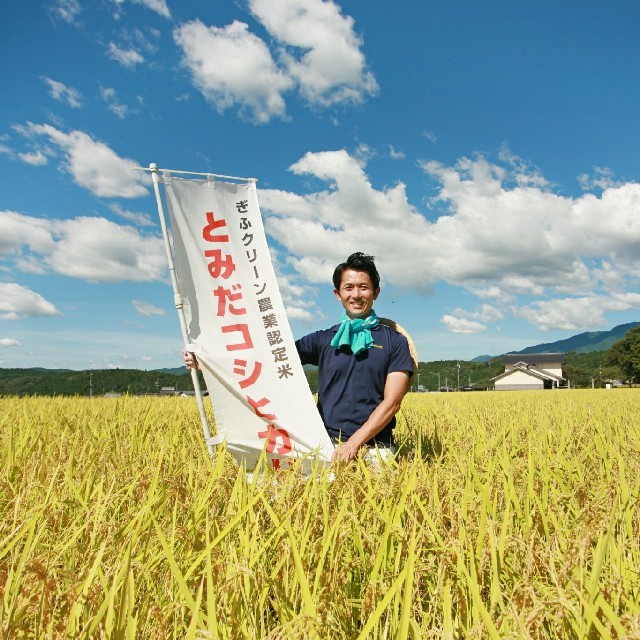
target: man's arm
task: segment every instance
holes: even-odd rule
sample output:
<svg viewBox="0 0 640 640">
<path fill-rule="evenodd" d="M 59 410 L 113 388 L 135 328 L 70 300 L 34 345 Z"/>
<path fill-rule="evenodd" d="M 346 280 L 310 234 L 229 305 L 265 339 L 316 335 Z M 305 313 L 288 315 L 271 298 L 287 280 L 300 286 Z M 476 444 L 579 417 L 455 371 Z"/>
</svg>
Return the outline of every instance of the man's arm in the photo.
<svg viewBox="0 0 640 640">
<path fill-rule="evenodd" d="M 335 449 L 332 460 L 338 460 L 349 461 L 355 458 L 360 447 L 380 432 L 388 424 L 398 411 L 408 388 L 409 373 L 404 371 L 397 371 L 388 374 L 385 382 L 384 395 L 382 402 L 375 408 L 365 423 L 345 442 Z"/>
</svg>

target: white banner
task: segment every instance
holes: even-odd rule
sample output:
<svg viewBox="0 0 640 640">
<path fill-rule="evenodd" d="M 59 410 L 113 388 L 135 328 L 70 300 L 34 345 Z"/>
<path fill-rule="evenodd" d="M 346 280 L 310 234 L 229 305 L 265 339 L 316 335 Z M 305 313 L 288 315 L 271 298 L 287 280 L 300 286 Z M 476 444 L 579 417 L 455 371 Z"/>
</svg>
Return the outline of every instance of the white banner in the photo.
<svg viewBox="0 0 640 640">
<path fill-rule="evenodd" d="M 165 173 L 163 177 L 170 214 L 176 272 L 192 347 L 201 364 L 214 409 L 217 431 L 237 460 L 253 469 L 263 449 L 275 468 L 286 466 L 294 458 L 308 457 L 315 452 L 321 460 L 330 460 L 333 446 L 321 420 L 299 359 L 271 262 L 257 199 L 255 182 L 236 184 L 209 179 L 199 180 L 184 180 Z"/>
</svg>

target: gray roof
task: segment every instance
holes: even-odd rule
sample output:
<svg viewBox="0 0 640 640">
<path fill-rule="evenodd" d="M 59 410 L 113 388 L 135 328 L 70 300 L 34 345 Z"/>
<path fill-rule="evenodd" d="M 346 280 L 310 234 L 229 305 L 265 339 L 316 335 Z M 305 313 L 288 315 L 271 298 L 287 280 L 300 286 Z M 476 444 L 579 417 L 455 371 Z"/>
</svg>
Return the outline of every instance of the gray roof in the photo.
<svg viewBox="0 0 640 640">
<path fill-rule="evenodd" d="M 528 364 L 539 364 L 553 362 L 564 363 L 565 359 L 565 353 L 546 353 L 516 354 L 512 353 L 503 355 L 503 363 L 506 365 L 513 365 L 519 362 L 524 362 Z"/>
<path fill-rule="evenodd" d="M 496 381 L 512 375 L 517 372 L 521 372 L 536 378 L 543 380 L 555 380 L 559 382 L 565 379 L 564 378 L 548 371 L 537 368 L 534 366 L 519 362 L 514 367 L 491 379 L 491 381 Z"/>
</svg>

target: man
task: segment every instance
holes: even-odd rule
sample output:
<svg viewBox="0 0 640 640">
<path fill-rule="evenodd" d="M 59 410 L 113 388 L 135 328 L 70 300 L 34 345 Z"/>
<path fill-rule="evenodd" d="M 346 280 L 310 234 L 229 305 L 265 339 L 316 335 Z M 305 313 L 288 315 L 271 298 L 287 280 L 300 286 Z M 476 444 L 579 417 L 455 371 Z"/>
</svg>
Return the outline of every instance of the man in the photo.
<svg viewBox="0 0 640 640">
<path fill-rule="evenodd" d="M 407 338 L 381 322 L 373 310 L 373 304 L 380 292 L 380 279 L 373 258 L 358 251 L 336 267 L 333 276 L 334 294 L 345 309 L 340 324 L 308 335 L 295 342 L 303 365 L 310 364 L 318 366 L 318 409 L 328 433 L 338 445 L 333 455 L 333 460 L 349 461 L 355 459 L 363 445 L 374 446 L 394 452 L 393 430 L 395 419 L 414 369 Z M 192 354 L 185 352 L 185 362 L 189 368 L 194 360 Z"/>
<path fill-rule="evenodd" d="M 373 304 L 380 292 L 380 278 L 372 257 L 358 252 L 336 267 L 333 275 L 334 295 L 342 304 L 344 312 L 341 323 L 328 329 L 312 333 L 295 342 L 303 364 L 318 365 L 318 409 L 329 434 L 339 445 L 332 458 L 346 461 L 353 460 L 363 445 L 383 447 L 394 451 L 393 429 L 395 425 L 395 416 L 407 391 L 409 378 L 413 373 L 413 365 L 407 340 L 403 335 L 380 322 L 373 309 Z"/>
</svg>

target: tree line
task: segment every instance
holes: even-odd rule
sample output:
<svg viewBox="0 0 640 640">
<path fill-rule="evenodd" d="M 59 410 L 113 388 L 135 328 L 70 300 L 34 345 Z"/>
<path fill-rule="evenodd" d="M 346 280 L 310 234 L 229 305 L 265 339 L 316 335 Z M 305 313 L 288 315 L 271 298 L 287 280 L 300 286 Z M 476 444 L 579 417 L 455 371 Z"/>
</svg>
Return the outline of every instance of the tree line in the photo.
<svg viewBox="0 0 640 640">
<path fill-rule="evenodd" d="M 171 387 L 177 392 L 193 392 L 192 376 L 185 369 L 184 373 L 173 373 L 166 371 L 144 371 L 133 369 L 114 369 L 81 371 L 36 369 L 0 369 L 0 395 L 102 395 L 106 393 L 156 394 L 164 387 Z M 568 352 L 565 356 L 564 374 L 574 388 L 604 387 L 609 381 L 619 380 L 627 384 L 636 384 L 640 379 L 640 324 L 626 333 L 625 337 L 613 345 L 609 350 L 586 353 Z M 462 389 L 485 389 L 492 386 L 491 379 L 505 371 L 501 356 L 485 362 L 447 360 L 420 362 L 412 381 L 413 390 Z M 304 369 L 312 392 L 317 392 L 317 369 Z M 205 384 L 200 377 L 202 389 Z"/>
</svg>

